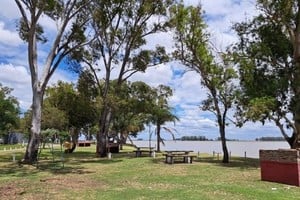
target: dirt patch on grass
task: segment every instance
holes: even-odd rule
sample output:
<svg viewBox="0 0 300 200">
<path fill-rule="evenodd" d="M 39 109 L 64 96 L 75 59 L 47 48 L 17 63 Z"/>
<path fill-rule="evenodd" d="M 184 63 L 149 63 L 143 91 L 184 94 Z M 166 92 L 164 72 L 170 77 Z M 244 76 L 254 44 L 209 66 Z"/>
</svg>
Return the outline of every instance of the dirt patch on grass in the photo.
<svg viewBox="0 0 300 200">
<path fill-rule="evenodd" d="M 105 189 L 108 187 L 105 183 L 94 180 L 88 177 L 83 175 L 65 176 L 61 175 L 61 176 L 54 175 L 54 176 L 34 180 L 14 181 L 10 182 L 5 185 L 0 186 L 0 199 L 12 200 L 21 199 L 33 200 L 38 199 L 65 199 L 64 196 L 69 193 L 79 193 L 83 191 L 90 190 L 100 190 Z"/>
<path fill-rule="evenodd" d="M 76 191 L 88 189 L 103 189 L 107 188 L 107 185 L 105 183 L 101 182 L 97 182 L 86 176 L 82 176 L 78 175 L 80 176 L 70 176 L 66 177 L 62 176 L 56 176 L 44 179 L 40 179 L 40 183 L 46 185 L 50 188 L 57 189 L 63 189 L 67 190 L 69 189 L 73 191 Z"/>
<path fill-rule="evenodd" d="M 17 186 L 13 183 L 9 183 L 4 186 L 0 186 L 0 199 L 4 199 L 11 200 L 18 199 L 18 197 L 22 196 L 25 192 L 24 188 L 15 187 Z"/>
</svg>

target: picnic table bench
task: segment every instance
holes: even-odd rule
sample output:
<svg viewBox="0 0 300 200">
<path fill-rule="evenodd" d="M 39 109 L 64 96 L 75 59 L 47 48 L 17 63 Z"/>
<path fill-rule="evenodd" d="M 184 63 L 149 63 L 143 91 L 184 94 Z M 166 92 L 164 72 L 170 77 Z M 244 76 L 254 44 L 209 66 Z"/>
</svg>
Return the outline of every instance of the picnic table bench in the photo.
<svg viewBox="0 0 300 200">
<path fill-rule="evenodd" d="M 196 156 L 196 155 L 189 154 L 194 151 L 181 151 L 175 150 L 177 151 L 164 151 L 167 153 L 163 154 L 165 157 L 165 162 L 169 164 L 173 164 L 176 157 L 177 158 L 181 158 L 183 159 L 183 163 L 189 163 L 191 164 L 193 160 Z"/>
<path fill-rule="evenodd" d="M 148 155 L 152 157 L 154 153 L 155 152 L 154 147 L 137 147 L 137 149 L 132 152 L 135 152 L 135 156 L 137 157 L 141 157 L 143 153 L 147 153 Z"/>
</svg>

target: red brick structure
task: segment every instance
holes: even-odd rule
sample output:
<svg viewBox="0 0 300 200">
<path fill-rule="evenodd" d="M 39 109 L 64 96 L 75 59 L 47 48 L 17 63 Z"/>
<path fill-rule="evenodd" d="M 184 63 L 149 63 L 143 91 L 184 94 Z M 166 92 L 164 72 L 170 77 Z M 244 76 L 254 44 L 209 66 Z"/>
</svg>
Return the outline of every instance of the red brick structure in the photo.
<svg viewBox="0 0 300 200">
<path fill-rule="evenodd" d="M 299 150 L 293 149 L 281 149 L 277 150 L 260 150 L 259 154 L 260 158 L 261 174 L 261 179 L 264 181 L 268 181 L 282 183 L 291 185 L 300 186 L 300 163 Z"/>
</svg>

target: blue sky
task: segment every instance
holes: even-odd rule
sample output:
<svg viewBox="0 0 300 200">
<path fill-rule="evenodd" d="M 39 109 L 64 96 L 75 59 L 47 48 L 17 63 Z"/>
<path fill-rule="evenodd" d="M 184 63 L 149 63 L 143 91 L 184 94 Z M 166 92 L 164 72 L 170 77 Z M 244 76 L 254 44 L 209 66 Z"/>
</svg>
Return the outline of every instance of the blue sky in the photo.
<svg viewBox="0 0 300 200">
<path fill-rule="evenodd" d="M 193 72 L 181 73 L 186 69 L 175 61 L 161 66 L 149 69 L 144 73 L 137 73 L 130 81 L 135 81 L 139 80 L 144 81 L 153 86 L 161 84 L 170 85 L 174 91 L 174 96 L 169 100 L 170 105 L 175 108 L 175 112 L 180 119 L 174 128 L 177 130 L 176 137 L 180 137 L 186 135 L 204 135 L 208 138 L 213 139 L 217 138 L 219 135 L 214 116 L 210 113 L 201 111 L 199 107 L 200 102 L 206 98 L 206 91 L 200 84 L 200 79 L 199 75 Z M 20 16 L 14 1 L 10 0 L 2 0 L 0 10 L 0 81 L 3 85 L 14 88 L 13 95 L 17 97 L 23 110 L 29 109 L 31 102 L 31 88 L 30 77 L 28 69 L 27 59 L 26 44 L 20 40 L 16 31 L 16 23 L 19 16 Z M 205 19 L 208 26 L 208 31 L 211 35 L 211 41 L 217 49 L 224 50 L 226 46 L 236 41 L 236 37 L 230 28 L 234 22 L 239 22 L 256 14 L 255 5 L 254 0 L 204 0 L 200 1 L 190 0 L 183 1 L 188 5 L 197 5 L 201 3 L 205 12 Z M 242 128 L 237 128 L 231 125 L 227 128 L 227 138 L 252 139 L 263 136 L 281 136 L 277 128 L 271 123 L 267 123 L 263 126 L 259 123 L 248 123 Z M 149 45 L 163 44 L 170 49 L 172 48 L 172 37 L 170 33 L 165 33 L 148 38 Z M 59 80 L 74 82 L 74 75 L 64 70 L 58 70 L 50 80 L 50 84 L 56 83 Z M 47 19 L 43 19 L 42 23 L 50 33 L 55 31 L 55 25 Z M 138 137 L 148 138 L 148 131 Z M 39 55 L 46 55 L 45 49 L 39 51 Z M 170 138 L 168 135 L 163 133 L 163 137 Z M 166 124 L 171 128 L 174 124 Z"/>
</svg>

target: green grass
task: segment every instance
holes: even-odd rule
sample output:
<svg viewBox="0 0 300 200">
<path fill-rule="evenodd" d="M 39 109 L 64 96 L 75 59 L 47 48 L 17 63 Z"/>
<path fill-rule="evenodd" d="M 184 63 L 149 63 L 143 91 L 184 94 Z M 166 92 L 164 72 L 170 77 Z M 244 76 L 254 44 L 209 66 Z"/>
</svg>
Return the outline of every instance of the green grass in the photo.
<svg viewBox="0 0 300 200">
<path fill-rule="evenodd" d="M 13 145 L 9 144 L 0 144 L 0 151 L 3 150 L 9 150 L 13 149 L 11 150 L 18 149 L 22 148 L 24 147 L 20 144 L 11 144 Z"/>
<path fill-rule="evenodd" d="M 177 163 L 173 165 L 165 164 L 164 159 L 159 153 L 156 158 L 143 157 L 135 159 L 132 149 L 127 149 L 119 154 L 113 154 L 113 158 L 109 160 L 105 158 L 97 158 L 95 155 L 95 145 L 89 148 L 85 147 L 79 148 L 72 154 L 64 154 L 64 163 L 62 163 L 60 150 L 56 149 L 53 153 L 48 149 L 44 150 L 40 157 L 38 167 L 25 165 L 21 166 L 16 163 L 12 163 L 11 152 L 0 151 L 0 199 L 106 199 L 152 199 L 209 199 L 213 200 L 218 199 L 232 200 L 261 199 L 284 200 L 299 199 L 300 193 L 300 188 L 281 184 L 261 181 L 258 160 L 254 159 L 235 158 L 228 164 L 224 164 L 204 154 L 192 164 L 187 164 Z M 22 151 L 16 151 L 17 159 L 21 159 Z"/>
</svg>

